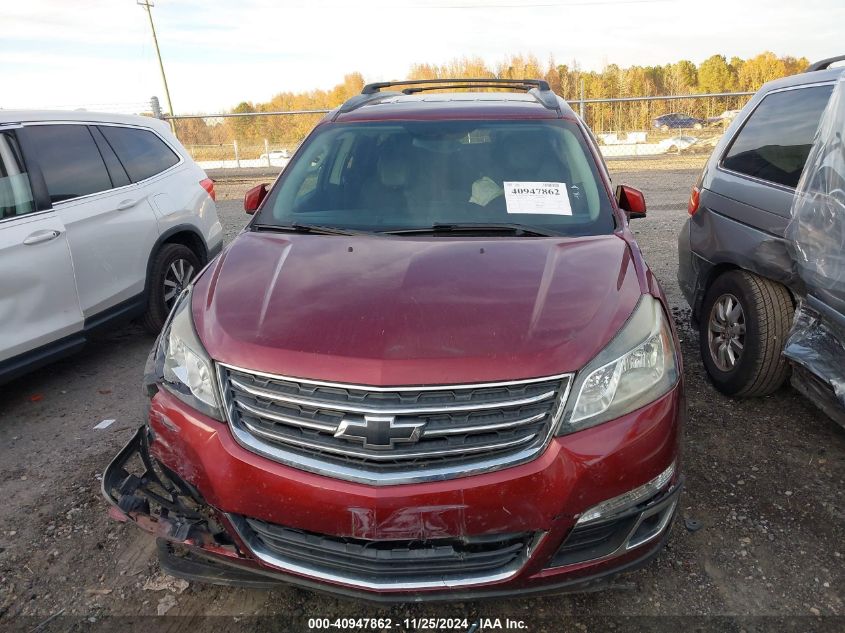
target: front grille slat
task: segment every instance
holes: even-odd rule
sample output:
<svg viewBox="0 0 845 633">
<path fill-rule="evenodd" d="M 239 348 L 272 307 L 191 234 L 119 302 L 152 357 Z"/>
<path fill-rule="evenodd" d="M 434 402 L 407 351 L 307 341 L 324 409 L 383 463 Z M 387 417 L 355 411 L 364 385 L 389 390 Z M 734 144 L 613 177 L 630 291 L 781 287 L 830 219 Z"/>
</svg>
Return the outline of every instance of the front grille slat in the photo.
<svg viewBox="0 0 845 633">
<path fill-rule="evenodd" d="M 270 419 L 277 422 L 296 427 L 301 427 L 335 433 L 337 426 L 331 424 L 321 423 L 305 419 L 301 417 L 295 417 L 279 414 L 260 407 L 256 407 L 243 402 L 238 402 L 238 407 L 256 416 Z"/>
<path fill-rule="evenodd" d="M 287 437 L 280 433 L 269 432 L 245 420 L 243 425 L 253 433 L 271 441 L 309 448 L 315 451 L 322 451 L 341 455 L 356 456 L 369 460 L 377 461 L 384 461 L 416 459 L 429 456 L 428 452 L 412 452 L 378 453 L 368 454 L 362 451 L 339 447 L 292 437 Z M 438 452 L 443 456 L 475 453 L 510 448 L 529 442 L 536 436 L 532 435 L 494 444 L 486 444 L 478 446 L 470 446 L 442 449 Z"/>
<path fill-rule="evenodd" d="M 450 428 L 438 429 L 424 432 L 427 437 L 434 437 L 463 434 L 468 433 L 476 433 L 486 431 L 497 431 L 525 425 L 540 421 L 545 417 L 546 413 L 540 413 L 533 416 L 512 421 L 473 426 L 457 426 Z"/>
<path fill-rule="evenodd" d="M 536 457 L 546 446 L 569 389 L 571 374 L 512 382 L 410 387 L 374 387 L 321 382 L 259 373 L 218 364 L 220 385 L 234 437 L 246 448 L 286 464 L 335 477 L 381 485 L 443 479 L 503 468 Z"/>
<path fill-rule="evenodd" d="M 492 535 L 464 538 L 440 538 L 428 540 L 371 540 L 323 535 L 272 524 L 252 518 L 235 517 L 234 522 L 245 541 L 256 551 L 265 555 L 269 553 L 276 559 L 308 568 L 317 572 L 358 579 L 399 578 L 421 581 L 454 577 L 463 577 L 518 568 L 534 535 L 527 533 Z"/>
<path fill-rule="evenodd" d="M 294 396 L 262 389 L 247 385 L 232 377 L 231 384 L 235 389 L 244 391 L 250 395 L 288 405 L 313 408 L 318 410 L 325 409 L 361 414 L 388 415 L 413 415 L 446 413 L 518 407 L 543 401 L 554 397 L 556 391 L 552 390 L 532 396 L 518 399 L 464 404 L 424 406 L 403 406 L 399 405 L 383 407 L 364 406 L 351 402 L 347 403 Z"/>
<path fill-rule="evenodd" d="M 393 575 L 417 576 L 435 572 L 441 574 L 475 572 L 497 569 L 515 560 L 523 548 L 522 544 L 516 544 L 503 553 L 492 554 L 484 556 L 474 555 L 470 558 L 462 558 L 454 552 L 449 556 L 443 556 L 438 559 L 408 560 L 404 562 L 390 558 L 380 559 L 357 559 L 353 557 L 337 557 L 327 558 L 326 554 L 315 550 L 301 549 L 294 552 L 274 542 L 265 540 L 265 544 L 275 551 L 283 551 L 299 562 L 319 566 L 341 567 L 347 572 L 355 572 L 361 574 L 376 575 L 380 573 Z"/>
</svg>

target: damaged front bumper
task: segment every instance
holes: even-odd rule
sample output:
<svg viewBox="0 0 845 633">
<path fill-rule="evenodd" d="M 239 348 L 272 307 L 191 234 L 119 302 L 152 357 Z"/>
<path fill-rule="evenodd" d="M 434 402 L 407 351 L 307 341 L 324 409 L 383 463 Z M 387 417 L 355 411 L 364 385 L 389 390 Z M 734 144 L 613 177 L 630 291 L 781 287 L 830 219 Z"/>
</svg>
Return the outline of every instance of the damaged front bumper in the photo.
<svg viewBox="0 0 845 633">
<path fill-rule="evenodd" d="M 162 570 L 172 575 L 194 581 L 223 585 L 267 589 L 283 584 L 293 584 L 319 591 L 329 591 L 333 594 L 376 602 L 406 601 L 409 596 L 398 594 L 375 594 L 341 586 L 329 587 L 325 584 L 263 568 L 229 537 L 225 526 L 232 527 L 226 515 L 207 506 L 196 490 L 151 456 L 148 449 L 150 429 L 142 426 L 104 471 L 102 485 L 103 494 L 111 505 L 110 516 L 121 522 L 131 521 L 157 537 L 157 550 Z M 548 583 L 541 586 L 520 589 L 520 594 L 586 592 L 612 588 L 610 578 L 621 572 L 631 571 L 646 565 L 662 548 L 670 534 L 666 529 L 642 555 L 628 560 L 622 565 L 589 576 Z M 514 594 L 513 590 L 490 587 L 480 591 L 457 588 L 449 591 L 415 598 L 429 600 L 492 598 Z M 679 484 L 662 496 L 658 503 L 652 504 L 654 509 L 671 506 L 673 514 L 680 488 Z"/>
<path fill-rule="evenodd" d="M 102 482 L 102 492 L 111 505 L 109 515 L 120 522 L 132 521 L 146 531 L 164 540 L 202 548 L 223 555 L 231 555 L 234 550 L 225 530 L 194 488 L 150 456 L 149 448 L 149 427 L 143 426 L 138 429 L 133 437 L 112 461 L 103 473 Z"/>
<path fill-rule="evenodd" d="M 597 526 L 578 535 L 563 516 L 551 526 L 538 528 L 539 542 L 532 542 L 521 562 L 525 565 L 508 577 L 455 586 L 447 579 L 426 589 L 372 587 L 343 578 L 322 578 L 306 570 L 297 574 L 285 560 L 276 561 L 255 542 L 255 533 L 244 526 L 252 512 L 242 505 L 246 489 L 260 488 L 279 502 L 275 505 L 283 514 L 294 516 L 298 508 L 284 492 L 305 476 L 286 480 L 286 486 L 274 489 L 260 469 L 241 474 L 217 455 L 208 459 L 230 480 L 251 482 L 222 509 L 218 505 L 220 484 L 209 486 L 205 475 L 210 471 L 195 462 L 186 450 L 167 451 L 187 440 L 192 429 L 213 430 L 208 425 L 189 426 L 176 415 L 176 401 L 161 393 L 155 398 L 149 425 L 140 428 L 104 472 L 102 486 L 113 518 L 124 522 L 131 521 L 158 538 L 158 551 L 162 570 L 174 576 L 207 583 L 265 588 L 283 583 L 374 602 L 396 602 L 488 598 L 518 594 L 581 592 L 610 588 L 615 575 L 638 568 L 655 556 L 666 542 L 682 484 L 680 477 L 666 490 L 624 516 L 614 517 L 613 525 Z M 224 432 L 204 441 L 190 441 L 193 446 L 204 446 L 207 454 L 216 455 L 213 440 L 226 438 Z M 652 535 L 647 544 L 627 547 L 645 527 Z M 161 424 L 160 408 L 165 400 L 169 405 L 168 425 Z M 283 529 L 268 523 L 255 527 L 268 531 Z M 337 537 L 354 548 L 356 537 Z M 323 506 L 322 520 L 331 515 L 331 507 Z M 460 537 L 472 548 L 475 537 Z M 377 548 L 382 541 L 377 538 L 366 542 Z M 187 470 L 197 478 L 197 484 L 189 482 Z M 205 486 L 209 493 L 201 493 L 197 486 Z M 373 579 L 383 585 L 384 575 Z M 243 459 L 256 459 L 244 452 Z M 498 475 L 516 478 L 514 473 Z M 325 546 L 335 547 L 333 539 Z"/>
</svg>

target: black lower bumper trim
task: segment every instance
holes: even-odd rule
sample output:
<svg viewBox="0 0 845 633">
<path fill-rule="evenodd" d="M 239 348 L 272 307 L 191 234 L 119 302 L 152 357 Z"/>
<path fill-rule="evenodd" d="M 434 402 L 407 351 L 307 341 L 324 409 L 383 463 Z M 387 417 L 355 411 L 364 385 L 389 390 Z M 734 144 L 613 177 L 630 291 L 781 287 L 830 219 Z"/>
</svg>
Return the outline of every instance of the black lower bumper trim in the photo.
<svg viewBox="0 0 845 633">
<path fill-rule="evenodd" d="M 207 557 L 194 548 L 186 548 L 184 555 L 178 556 L 166 541 L 160 540 L 158 550 L 162 569 L 171 575 L 195 581 L 219 585 L 270 589 L 285 585 L 293 585 L 333 596 L 381 604 L 476 600 L 483 600 L 514 596 L 596 592 L 614 589 L 613 580 L 617 575 L 634 571 L 645 566 L 660 553 L 668 539 L 671 530 L 667 529 L 657 544 L 643 556 L 619 566 L 585 578 L 570 579 L 534 587 L 517 586 L 503 589 L 458 589 L 450 591 L 424 592 L 397 594 L 382 594 L 358 590 L 338 585 L 332 585 L 262 569 L 249 569 L 217 557 Z"/>
<path fill-rule="evenodd" d="M 157 538 L 157 547 L 161 570 L 171 575 L 193 581 L 218 585 L 231 586 L 259 589 L 270 589 L 279 587 L 283 582 L 259 575 L 247 569 L 243 569 L 217 563 L 212 559 L 198 555 L 195 550 L 186 548 L 181 555 L 177 552 L 172 543 L 165 539 Z"/>
<path fill-rule="evenodd" d="M 628 546 L 638 547 L 656 538 L 673 519 L 677 508 L 677 504 L 683 485 L 683 476 L 672 487 L 656 495 L 647 501 L 609 518 L 582 526 L 575 526 L 548 565 L 549 568 L 560 567 L 611 557 L 625 552 Z"/>
</svg>

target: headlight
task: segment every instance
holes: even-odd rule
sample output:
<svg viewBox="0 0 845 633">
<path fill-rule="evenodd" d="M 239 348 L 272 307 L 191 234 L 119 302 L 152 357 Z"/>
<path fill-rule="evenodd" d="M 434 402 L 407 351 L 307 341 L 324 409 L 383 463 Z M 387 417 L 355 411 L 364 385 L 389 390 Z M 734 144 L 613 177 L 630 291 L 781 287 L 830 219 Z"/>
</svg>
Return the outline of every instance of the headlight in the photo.
<svg viewBox="0 0 845 633">
<path fill-rule="evenodd" d="M 569 433 L 614 419 L 652 402 L 668 392 L 678 380 L 679 372 L 672 335 L 660 302 L 649 295 L 643 295 L 629 320 L 612 342 L 578 374 L 572 392 L 576 396 L 572 405 L 568 406 L 559 430 L 560 435 Z"/>
<path fill-rule="evenodd" d="M 160 337 L 156 360 L 156 370 L 163 386 L 171 393 L 192 407 L 213 418 L 223 420 L 222 410 L 219 403 L 212 364 L 194 330 L 191 313 L 191 292 L 189 288 L 178 300 Z"/>
</svg>

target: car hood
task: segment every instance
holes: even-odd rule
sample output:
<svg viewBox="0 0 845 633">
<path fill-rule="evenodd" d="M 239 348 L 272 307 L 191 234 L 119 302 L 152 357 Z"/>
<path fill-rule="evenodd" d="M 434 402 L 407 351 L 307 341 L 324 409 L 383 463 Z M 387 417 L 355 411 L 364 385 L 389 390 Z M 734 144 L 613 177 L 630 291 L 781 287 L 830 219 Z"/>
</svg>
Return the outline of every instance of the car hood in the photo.
<svg viewBox="0 0 845 633">
<path fill-rule="evenodd" d="M 198 334 L 212 359 L 242 368 L 295 377 L 373 385 L 421 385 L 506 380 L 552 375 L 579 369 L 607 344 L 632 312 L 642 292 L 628 244 L 617 235 L 577 238 L 351 237 L 243 232 L 196 283 L 192 307 Z"/>
</svg>

